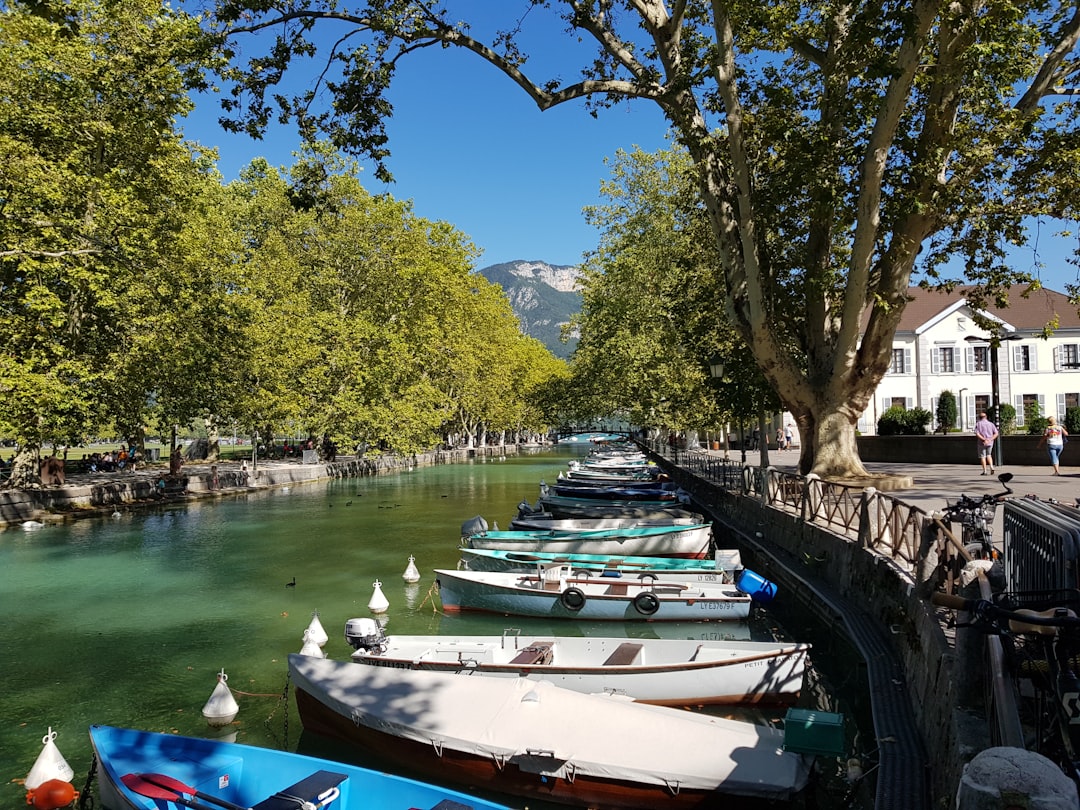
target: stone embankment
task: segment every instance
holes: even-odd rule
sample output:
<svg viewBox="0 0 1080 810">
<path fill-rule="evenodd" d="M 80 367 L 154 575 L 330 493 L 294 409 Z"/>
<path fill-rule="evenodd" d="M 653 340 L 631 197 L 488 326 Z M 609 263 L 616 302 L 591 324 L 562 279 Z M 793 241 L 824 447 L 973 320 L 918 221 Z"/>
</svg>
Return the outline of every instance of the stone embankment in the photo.
<svg viewBox="0 0 1080 810">
<path fill-rule="evenodd" d="M 257 465 L 239 461 L 186 463 L 179 476 L 169 476 L 167 464 L 150 464 L 133 471 L 68 474 L 64 484 L 25 490 L 0 490 L 0 526 L 28 521 L 57 522 L 125 510 L 156 507 L 162 504 L 239 495 L 262 489 L 340 478 L 371 476 L 438 464 L 457 463 L 480 457 L 500 457 L 526 451 L 532 446 L 505 445 L 437 451 L 406 456 L 390 454 L 366 457 L 339 456 L 334 462 L 303 463 L 298 459 L 259 461 Z"/>
</svg>

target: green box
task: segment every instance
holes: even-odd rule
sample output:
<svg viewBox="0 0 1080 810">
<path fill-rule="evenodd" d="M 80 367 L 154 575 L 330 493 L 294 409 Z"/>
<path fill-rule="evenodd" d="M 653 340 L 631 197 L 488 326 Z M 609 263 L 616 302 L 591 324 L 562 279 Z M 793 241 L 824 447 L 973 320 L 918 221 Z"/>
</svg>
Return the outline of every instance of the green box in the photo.
<svg viewBox="0 0 1080 810">
<path fill-rule="evenodd" d="M 785 715 L 784 734 L 784 749 L 791 752 L 842 757 L 848 751 L 845 743 L 844 714 L 799 708 L 790 708 Z"/>
</svg>

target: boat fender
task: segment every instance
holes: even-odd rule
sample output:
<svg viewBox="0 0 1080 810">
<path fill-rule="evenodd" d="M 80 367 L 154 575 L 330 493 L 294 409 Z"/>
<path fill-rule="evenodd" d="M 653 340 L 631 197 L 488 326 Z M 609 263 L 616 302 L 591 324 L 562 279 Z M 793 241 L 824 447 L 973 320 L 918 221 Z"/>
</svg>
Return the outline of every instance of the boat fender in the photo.
<svg viewBox="0 0 1080 810">
<path fill-rule="evenodd" d="M 656 613 L 660 606 L 660 600 L 652 591 L 643 591 L 635 596 L 633 600 L 633 604 L 636 610 L 643 615 L 652 615 Z"/>
<path fill-rule="evenodd" d="M 42 783 L 36 788 L 27 792 L 26 797 L 27 804 L 38 810 L 57 810 L 71 805 L 79 796 L 79 792 L 74 790 L 73 786 L 68 782 L 58 779 L 51 779 Z"/>
<path fill-rule="evenodd" d="M 584 606 L 586 602 L 586 597 L 583 591 L 575 587 L 570 587 L 560 593 L 559 598 L 559 603 L 568 610 L 574 612 L 580 611 Z"/>
</svg>

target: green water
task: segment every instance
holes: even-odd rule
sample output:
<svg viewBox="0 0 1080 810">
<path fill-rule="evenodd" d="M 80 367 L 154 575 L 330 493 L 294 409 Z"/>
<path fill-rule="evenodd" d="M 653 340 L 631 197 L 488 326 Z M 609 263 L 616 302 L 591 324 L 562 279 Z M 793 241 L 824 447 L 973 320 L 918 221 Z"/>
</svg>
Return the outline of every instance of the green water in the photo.
<svg viewBox="0 0 1080 810">
<path fill-rule="evenodd" d="M 25 807 L 20 786 L 41 749 L 41 739 L 51 726 L 59 749 L 75 771 L 75 788 L 81 788 L 92 759 L 86 728 L 96 723 L 214 737 L 200 713 L 224 667 L 241 709 L 235 723 L 227 729 L 240 742 L 333 756 L 322 742 L 303 739 L 293 703 L 280 700 L 286 681 L 285 657 L 302 647 L 302 635 L 315 610 L 330 637 L 325 649 L 329 657 L 344 658 L 351 652 L 341 633 L 348 618 L 366 616 L 376 579 L 389 602 L 386 631 L 404 633 L 501 633 L 508 625 L 535 632 L 716 638 L 734 635 L 721 623 L 678 624 L 550 623 L 480 615 L 441 616 L 432 589 L 434 567 L 456 568 L 460 524 L 478 514 L 505 527 L 522 499 L 535 500 L 541 478 L 551 481 L 565 466 L 569 451 L 418 469 L 397 475 L 300 485 L 239 497 L 77 522 L 30 533 L 16 527 L 0 532 L 0 595 L 4 624 L 0 639 L 2 700 L 0 714 L 0 808 Z M 751 624 L 754 639 L 784 635 L 765 618 Z M 412 554 L 423 578 L 412 586 L 401 579 Z"/>
</svg>

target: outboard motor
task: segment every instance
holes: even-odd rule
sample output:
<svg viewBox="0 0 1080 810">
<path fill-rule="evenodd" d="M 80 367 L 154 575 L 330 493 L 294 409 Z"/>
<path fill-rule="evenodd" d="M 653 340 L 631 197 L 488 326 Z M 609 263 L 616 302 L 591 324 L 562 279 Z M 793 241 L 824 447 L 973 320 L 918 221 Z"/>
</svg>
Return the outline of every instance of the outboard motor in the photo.
<svg viewBox="0 0 1080 810">
<path fill-rule="evenodd" d="M 469 537 L 474 535 L 483 534 L 488 531 L 488 525 L 486 521 L 483 517 L 478 515 L 464 522 L 461 527 L 461 537 Z"/>
<path fill-rule="evenodd" d="M 385 651 L 386 647 L 386 637 L 378 622 L 370 618 L 353 618 L 346 621 L 344 636 L 347 643 L 353 648 L 366 654 L 377 655 Z"/>
</svg>

